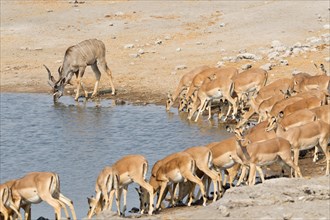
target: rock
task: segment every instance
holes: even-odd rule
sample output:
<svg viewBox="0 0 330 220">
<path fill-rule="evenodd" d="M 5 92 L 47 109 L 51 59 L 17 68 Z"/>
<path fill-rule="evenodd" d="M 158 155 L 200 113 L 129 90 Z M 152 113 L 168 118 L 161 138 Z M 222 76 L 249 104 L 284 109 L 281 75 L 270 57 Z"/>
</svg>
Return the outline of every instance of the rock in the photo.
<svg viewBox="0 0 330 220">
<path fill-rule="evenodd" d="M 245 64 L 241 66 L 241 69 L 244 70 L 250 69 L 252 66 L 251 64 Z"/>
<path fill-rule="evenodd" d="M 247 59 L 256 60 L 257 58 L 258 57 L 254 54 L 250 53 L 244 53 L 237 55 L 237 58 L 243 59 Z"/>
<path fill-rule="evenodd" d="M 159 44 L 158 45 L 162 44 L 162 40 L 158 39 L 155 41 L 155 44 Z"/>
<path fill-rule="evenodd" d="M 175 68 L 175 70 L 182 70 L 187 68 L 187 66 L 185 65 L 177 65 Z"/>
<path fill-rule="evenodd" d="M 137 54 L 129 54 L 130 57 L 135 58 L 137 58 L 141 55 Z"/>
<path fill-rule="evenodd" d="M 330 57 L 326 57 L 324 60 L 327 62 L 330 62 Z"/>
<path fill-rule="evenodd" d="M 323 29 L 328 30 L 330 30 L 330 25 L 329 24 L 325 24 L 323 27 Z"/>
<path fill-rule="evenodd" d="M 179 52 L 183 49 L 180 48 L 177 48 L 176 51 Z"/>
<path fill-rule="evenodd" d="M 271 47 L 274 48 L 283 46 L 283 44 L 278 40 L 273 40 L 271 43 Z"/>
<path fill-rule="evenodd" d="M 171 37 L 169 36 L 165 36 L 164 39 L 167 40 L 171 40 Z"/>
<path fill-rule="evenodd" d="M 219 68 L 225 66 L 224 63 L 225 62 L 219 61 L 218 61 L 216 65 L 216 68 Z"/>
<path fill-rule="evenodd" d="M 227 207 L 222 205 L 221 204 L 218 208 L 219 211 L 223 217 L 229 217 L 230 215 L 230 213 Z"/>
<path fill-rule="evenodd" d="M 225 27 L 226 24 L 224 23 L 220 23 L 219 26 L 221 27 Z"/>
<path fill-rule="evenodd" d="M 127 44 L 123 47 L 126 49 L 129 49 L 134 48 L 134 44 Z"/>
<path fill-rule="evenodd" d="M 289 64 L 287 60 L 280 60 L 280 65 L 283 66 L 288 66 Z"/>
<path fill-rule="evenodd" d="M 138 55 L 139 54 L 141 55 L 145 53 L 143 49 L 139 49 L 138 51 Z"/>
<path fill-rule="evenodd" d="M 283 220 L 290 220 L 292 218 L 293 214 L 291 213 L 284 213 L 283 216 Z"/>
<path fill-rule="evenodd" d="M 115 13 L 115 16 L 123 16 L 125 14 L 121 11 L 119 11 Z"/>
<path fill-rule="evenodd" d="M 279 55 L 279 52 L 275 51 L 268 54 L 268 59 L 271 60 L 275 59 L 275 58 L 279 57 L 280 53 Z"/>
<path fill-rule="evenodd" d="M 259 67 L 262 69 L 266 71 L 268 71 L 272 69 L 273 65 L 274 64 L 268 63 L 265 64 Z"/>
</svg>

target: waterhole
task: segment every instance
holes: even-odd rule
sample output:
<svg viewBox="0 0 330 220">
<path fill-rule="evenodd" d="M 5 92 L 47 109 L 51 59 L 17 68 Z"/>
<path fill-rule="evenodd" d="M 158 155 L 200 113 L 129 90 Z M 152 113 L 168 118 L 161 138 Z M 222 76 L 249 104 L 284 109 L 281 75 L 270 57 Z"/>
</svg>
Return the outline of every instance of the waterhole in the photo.
<svg viewBox="0 0 330 220">
<path fill-rule="evenodd" d="M 227 138 L 229 134 L 216 123 L 209 122 L 205 119 L 197 123 L 192 123 L 186 120 L 186 114 L 178 114 L 176 109 L 171 109 L 171 113 L 166 113 L 164 106 L 149 105 L 139 106 L 131 104 L 121 105 L 115 105 L 112 100 L 103 100 L 99 102 L 88 101 L 84 102 L 75 102 L 72 97 L 62 97 L 59 104 L 53 104 L 51 95 L 43 94 L 23 94 L 1 93 L 1 111 L 0 126 L 1 130 L 0 143 L 0 171 L 1 182 L 21 177 L 29 172 L 40 171 L 50 171 L 58 173 L 61 181 L 61 192 L 73 201 L 78 219 L 85 218 L 88 210 L 87 197 L 94 195 L 95 182 L 98 175 L 104 166 L 112 164 L 123 156 L 130 154 L 141 154 L 149 161 L 148 179 L 153 164 L 158 160 L 172 153 L 184 150 L 189 147 L 201 145 Z M 37 205 L 32 205 L 32 220 L 41 216 L 52 219 L 54 218 L 54 209 L 44 202 Z M 130 185 L 128 192 L 128 210 L 139 205 L 138 196 L 134 189 L 134 185 Z"/>
</svg>

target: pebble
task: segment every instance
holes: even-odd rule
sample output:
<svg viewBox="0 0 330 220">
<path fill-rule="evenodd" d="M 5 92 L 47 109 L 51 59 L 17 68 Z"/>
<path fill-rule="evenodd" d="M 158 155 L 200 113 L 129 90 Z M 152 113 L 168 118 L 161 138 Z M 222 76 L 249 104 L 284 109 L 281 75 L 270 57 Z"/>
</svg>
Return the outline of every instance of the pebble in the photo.
<svg viewBox="0 0 330 220">
<path fill-rule="evenodd" d="M 244 70 L 250 69 L 252 66 L 251 64 L 245 64 L 241 66 L 241 69 Z"/>
<path fill-rule="evenodd" d="M 137 58 L 141 55 L 137 54 L 129 54 L 130 57 L 135 58 Z"/>
<path fill-rule="evenodd" d="M 268 63 L 265 64 L 259 67 L 262 69 L 266 71 L 268 71 L 272 69 L 273 65 L 274 64 Z"/>
<path fill-rule="evenodd" d="M 155 41 L 155 44 L 159 44 L 158 45 L 162 44 L 162 40 L 159 39 Z"/>
<path fill-rule="evenodd" d="M 218 208 L 219 211 L 223 217 L 229 217 L 230 215 L 230 213 L 227 207 L 222 205 L 221 204 Z"/>
<path fill-rule="evenodd" d="M 126 49 L 134 48 L 134 44 L 127 44 L 123 47 Z"/>
<path fill-rule="evenodd" d="M 185 65 L 177 65 L 175 68 L 175 70 L 180 70 L 187 69 L 187 66 Z"/>
<path fill-rule="evenodd" d="M 257 58 L 258 57 L 254 54 L 250 53 L 244 53 L 237 55 L 237 58 L 243 59 L 247 59 L 256 60 Z"/>
<path fill-rule="evenodd" d="M 183 49 L 180 48 L 177 48 L 176 51 L 179 52 Z"/>
<path fill-rule="evenodd" d="M 330 57 L 326 57 L 324 60 L 327 62 L 330 62 Z"/>
</svg>

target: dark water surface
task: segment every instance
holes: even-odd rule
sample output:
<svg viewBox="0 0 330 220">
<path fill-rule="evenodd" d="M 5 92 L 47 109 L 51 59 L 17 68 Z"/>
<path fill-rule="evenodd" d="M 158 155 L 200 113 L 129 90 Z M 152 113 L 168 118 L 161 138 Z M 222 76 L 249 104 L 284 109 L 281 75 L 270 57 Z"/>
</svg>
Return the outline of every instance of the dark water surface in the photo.
<svg viewBox="0 0 330 220">
<path fill-rule="evenodd" d="M 111 100 L 104 100 L 100 102 L 74 102 L 73 97 L 62 97 L 59 104 L 54 105 L 51 95 L 41 94 L 23 94 L 1 93 L 0 142 L 0 178 L 2 183 L 8 180 L 18 178 L 29 172 L 38 171 L 53 171 L 59 174 L 61 182 L 61 192 L 73 201 L 78 219 L 86 216 L 88 208 L 86 197 L 94 194 L 95 182 L 99 172 L 104 166 L 112 164 L 123 156 L 130 154 L 143 154 L 149 162 L 149 172 L 156 161 L 171 153 L 183 150 L 192 146 L 202 145 L 227 138 L 229 134 L 216 123 L 212 124 L 204 119 L 199 124 L 187 122 L 186 115 L 179 115 L 176 110 L 172 109 L 171 113 L 166 113 L 164 106 L 149 105 L 145 106 L 125 105 L 115 106 Z M 54 219 L 54 210 L 46 202 L 36 205 L 32 205 L 32 218 L 35 219 L 41 216 Z M 129 188 L 128 197 L 128 210 L 139 205 L 137 194 L 132 184 Z"/>
</svg>

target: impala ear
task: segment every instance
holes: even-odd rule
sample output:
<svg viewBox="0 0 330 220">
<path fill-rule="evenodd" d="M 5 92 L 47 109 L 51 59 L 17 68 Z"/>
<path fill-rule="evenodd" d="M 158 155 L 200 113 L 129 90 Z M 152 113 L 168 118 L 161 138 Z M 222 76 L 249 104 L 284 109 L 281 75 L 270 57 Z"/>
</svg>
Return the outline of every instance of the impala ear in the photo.
<svg viewBox="0 0 330 220">
<path fill-rule="evenodd" d="M 280 111 L 278 115 L 279 118 L 283 118 L 284 116 L 284 112 L 282 111 Z"/>
</svg>

